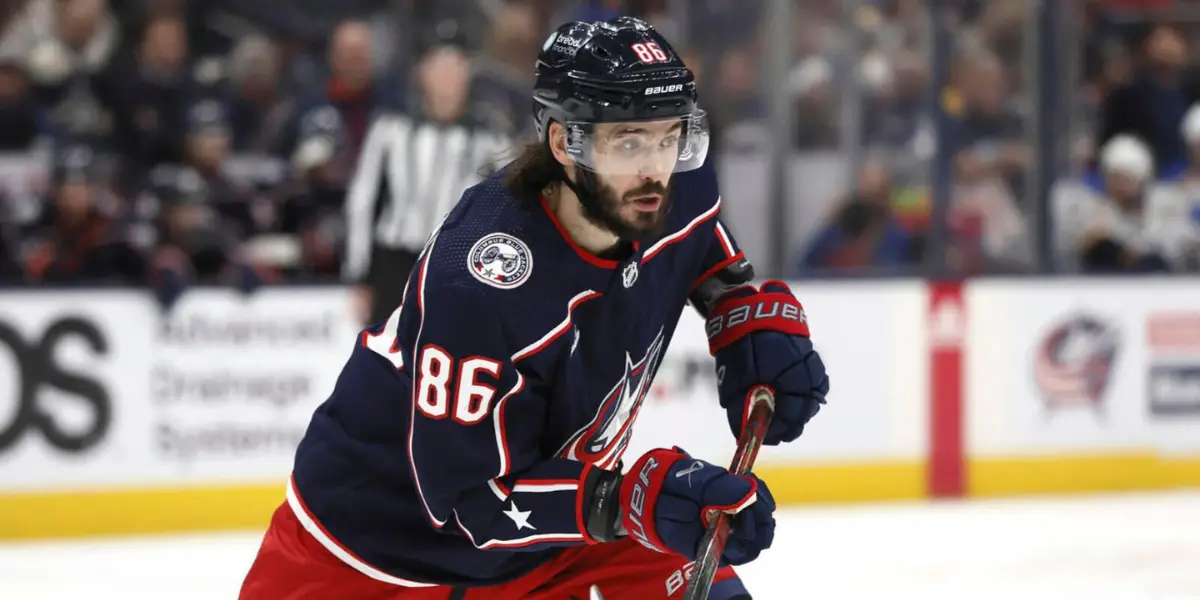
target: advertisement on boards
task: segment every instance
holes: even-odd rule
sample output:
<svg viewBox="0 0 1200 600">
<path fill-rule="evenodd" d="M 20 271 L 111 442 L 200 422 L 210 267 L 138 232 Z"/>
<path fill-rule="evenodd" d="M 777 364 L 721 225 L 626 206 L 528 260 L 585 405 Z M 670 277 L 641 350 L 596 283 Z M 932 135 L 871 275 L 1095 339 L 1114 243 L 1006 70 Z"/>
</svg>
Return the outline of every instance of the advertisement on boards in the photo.
<svg viewBox="0 0 1200 600">
<path fill-rule="evenodd" d="M 1137 339 L 1139 304 L 1145 300 L 1138 294 L 1097 281 L 1073 280 L 1058 285 L 1020 280 L 971 282 L 969 301 L 976 318 L 970 332 L 969 451 L 984 454 L 1020 455 L 1125 450 L 1140 447 L 1144 438 L 1138 349 L 1128 341 Z"/>
<path fill-rule="evenodd" d="M 3 296 L 0 314 L 0 381 L 10 383 L 0 394 L 0 491 L 123 486 L 162 486 L 270 481 L 287 476 L 295 449 L 314 410 L 328 395 L 357 337 L 340 288 L 286 289 L 244 295 L 226 290 L 195 290 L 166 313 L 144 294 L 133 292 L 79 296 L 42 293 Z M 811 321 L 816 347 L 821 351 L 833 381 L 829 403 L 798 442 L 764 450 L 761 461 L 789 463 L 863 459 L 920 459 L 927 447 L 925 397 L 924 292 L 918 283 L 795 286 Z M 688 308 L 637 423 L 630 453 L 675 443 L 703 458 L 727 463 L 736 444 L 716 395 L 716 377 L 700 316 Z"/>
<path fill-rule="evenodd" d="M 973 313 L 988 316 L 974 322 L 970 333 L 971 375 L 968 435 L 973 452 L 1014 455 L 1050 452 L 1188 451 L 1200 449 L 1200 419 L 1191 418 L 1200 376 L 1200 327 L 1193 317 L 1200 286 L 1191 281 L 1152 280 L 1130 285 L 1124 280 L 1066 279 L 1055 281 L 982 281 L 971 285 L 970 301 Z"/>
<path fill-rule="evenodd" d="M 167 314 L 147 296 L 134 292 L 90 292 L 84 302 L 79 295 L 46 293 L 6 294 L 0 298 L 0 490 L 13 491 L 81 487 L 275 481 L 289 473 L 293 454 L 313 411 L 327 396 L 356 339 L 357 326 L 348 319 L 341 289 L 271 289 L 249 296 L 221 290 L 194 290 Z"/>
<path fill-rule="evenodd" d="M 327 397 L 356 340 L 357 326 L 349 320 L 343 295 L 334 289 L 277 289 L 246 296 L 230 291 L 207 290 L 185 296 L 161 322 L 153 341 L 154 352 L 146 366 L 150 397 L 149 426 L 153 438 L 151 453 L 162 468 L 173 473 L 249 479 L 267 474 L 287 475 L 293 455 L 314 409 Z"/>
<path fill-rule="evenodd" d="M 139 385 L 146 357 L 150 354 L 151 325 L 145 318 L 145 306 L 134 294 L 90 290 L 86 296 L 29 292 L 7 292 L 0 297 L 0 489 L 20 489 L 50 485 L 106 482 L 119 475 L 117 465 L 128 459 L 136 470 L 142 432 L 138 422 L 147 409 L 144 387 Z"/>
<path fill-rule="evenodd" d="M 1148 407 L 1151 416 L 1157 420 L 1168 421 L 1187 419 L 1200 423 L 1200 310 L 1179 312 L 1152 312 L 1147 316 L 1145 340 L 1149 357 L 1147 380 Z"/>
<path fill-rule="evenodd" d="M 1122 342 L 1120 333 L 1109 319 L 1081 312 L 1064 316 L 1042 332 L 1032 351 L 1033 377 L 1048 419 L 1056 412 L 1080 409 L 1100 414 L 1105 411 L 1114 365 Z"/>
</svg>

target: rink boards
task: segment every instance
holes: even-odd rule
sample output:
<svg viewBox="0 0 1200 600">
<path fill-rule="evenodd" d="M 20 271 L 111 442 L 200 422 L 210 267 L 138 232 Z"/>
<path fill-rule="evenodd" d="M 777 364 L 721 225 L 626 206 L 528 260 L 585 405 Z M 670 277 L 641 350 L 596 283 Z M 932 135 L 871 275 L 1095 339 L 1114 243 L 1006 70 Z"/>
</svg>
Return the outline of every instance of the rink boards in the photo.
<svg viewBox="0 0 1200 600">
<path fill-rule="evenodd" d="M 1200 485 L 1200 283 L 1177 280 L 989 280 L 960 285 L 907 281 L 794 284 L 833 380 L 829 403 L 797 443 L 763 450 L 757 469 L 783 504 L 1165 488 Z M 145 294 L 117 291 L 0 293 L 0 539 L 261 526 L 282 499 L 291 456 L 312 411 L 327 395 L 357 335 L 340 288 L 284 288 L 246 296 L 218 290 L 194 291 L 166 315 Z M 733 439 L 715 397 L 715 377 L 698 316 L 688 310 L 640 414 L 629 454 L 659 445 L 679 445 L 696 455 L 723 463 L 732 455 Z"/>
</svg>

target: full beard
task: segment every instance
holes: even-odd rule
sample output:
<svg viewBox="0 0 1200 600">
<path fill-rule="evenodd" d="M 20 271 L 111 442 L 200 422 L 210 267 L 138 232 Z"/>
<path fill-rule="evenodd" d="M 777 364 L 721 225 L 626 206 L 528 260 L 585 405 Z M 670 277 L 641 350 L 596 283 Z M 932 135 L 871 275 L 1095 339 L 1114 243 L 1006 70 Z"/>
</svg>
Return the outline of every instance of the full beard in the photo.
<svg viewBox="0 0 1200 600">
<path fill-rule="evenodd" d="M 669 181 L 665 186 L 657 182 L 649 182 L 618 197 L 617 192 L 610 186 L 600 183 L 593 173 L 580 169 L 576 193 L 579 198 L 585 218 L 591 223 L 612 233 L 622 240 L 643 243 L 656 239 L 662 232 L 665 222 L 665 217 L 671 205 L 673 187 Z M 633 198 L 659 193 L 663 201 L 655 212 L 638 211 L 632 221 L 621 217 L 621 208 L 632 202 Z"/>
</svg>

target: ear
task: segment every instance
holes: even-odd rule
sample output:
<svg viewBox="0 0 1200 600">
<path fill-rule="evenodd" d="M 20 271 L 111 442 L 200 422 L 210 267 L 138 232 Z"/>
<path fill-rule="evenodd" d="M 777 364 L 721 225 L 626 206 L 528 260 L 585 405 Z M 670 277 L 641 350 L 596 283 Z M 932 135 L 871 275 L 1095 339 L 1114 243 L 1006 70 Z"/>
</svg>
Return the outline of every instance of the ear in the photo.
<svg viewBox="0 0 1200 600">
<path fill-rule="evenodd" d="M 548 137 L 548 144 L 551 152 L 556 160 L 565 167 L 569 168 L 574 166 L 574 159 L 567 153 L 567 136 L 565 127 L 556 121 L 549 124 Z"/>
</svg>

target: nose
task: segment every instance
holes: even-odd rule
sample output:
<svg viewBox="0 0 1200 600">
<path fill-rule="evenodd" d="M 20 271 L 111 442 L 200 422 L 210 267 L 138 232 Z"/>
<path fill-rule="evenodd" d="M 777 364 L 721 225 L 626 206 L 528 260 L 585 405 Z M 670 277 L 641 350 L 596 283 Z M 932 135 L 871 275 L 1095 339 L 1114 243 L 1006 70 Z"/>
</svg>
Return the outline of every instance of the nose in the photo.
<svg viewBox="0 0 1200 600">
<path fill-rule="evenodd" d="M 644 180 L 661 180 L 674 169 L 674 163 L 678 158 L 673 148 L 671 152 L 650 152 L 645 154 L 638 163 L 638 173 Z"/>
</svg>

